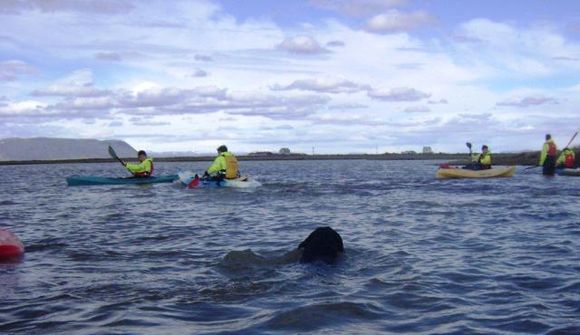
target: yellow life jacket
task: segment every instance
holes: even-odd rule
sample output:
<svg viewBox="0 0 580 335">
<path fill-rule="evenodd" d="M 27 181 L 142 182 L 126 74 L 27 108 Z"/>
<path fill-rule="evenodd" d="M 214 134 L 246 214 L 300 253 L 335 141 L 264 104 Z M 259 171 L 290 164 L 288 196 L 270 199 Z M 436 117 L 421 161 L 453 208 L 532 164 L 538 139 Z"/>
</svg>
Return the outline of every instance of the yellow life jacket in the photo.
<svg viewBox="0 0 580 335">
<path fill-rule="evenodd" d="M 224 156 L 226 164 L 226 173 L 225 178 L 228 179 L 235 179 L 239 177 L 239 173 L 238 162 L 235 156 L 231 155 L 227 155 L 229 156 Z"/>
</svg>

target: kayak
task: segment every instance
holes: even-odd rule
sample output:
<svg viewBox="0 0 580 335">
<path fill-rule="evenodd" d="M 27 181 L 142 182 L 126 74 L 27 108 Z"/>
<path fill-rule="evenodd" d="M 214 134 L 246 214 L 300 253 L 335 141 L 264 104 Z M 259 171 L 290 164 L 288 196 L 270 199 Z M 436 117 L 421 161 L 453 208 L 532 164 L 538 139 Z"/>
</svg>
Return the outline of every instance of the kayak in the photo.
<svg viewBox="0 0 580 335">
<path fill-rule="evenodd" d="M 511 177 L 514 175 L 516 168 L 515 166 L 509 166 L 505 167 L 496 167 L 491 169 L 481 170 L 472 170 L 452 167 L 446 168 L 439 168 L 437 172 L 436 177 L 440 179 L 461 178 L 488 178 L 507 177 Z"/>
<path fill-rule="evenodd" d="M 196 173 L 188 171 L 178 173 L 178 183 L 189 188 L 255 188 L 261 186 L 261 183 L 252 178 L 248 176 L 244 176 L 234 179 L 215 180 L 211 180 L 200 178 Z"/>
<path fill-rule="evenodd" d="M 0 261 L 5 261 L 14 259 L 22 256 L 24 252 L 24 247 L 21 241 L 13 234 L 9 230 L 0 229 Z"/>
<path fill-rule="evenodd" d="M 94 176 L 73 176 L 66 179 L 68 186 L 76 186 L 99 185 L 138 185 L 145 184 L 166 183 L 170 183 L 178 179 L 178 175 L 167 175 L 163 176 L 159 176 L 140 178 L 114 178 Z"/>
<path fill-rule="evenodd" d="M 580 168 L 572 169 L 564 168 L 566 169 L 557 169 L 556 171 L 558 175 L 563 176 L 580 176 Z"/>
</svg>

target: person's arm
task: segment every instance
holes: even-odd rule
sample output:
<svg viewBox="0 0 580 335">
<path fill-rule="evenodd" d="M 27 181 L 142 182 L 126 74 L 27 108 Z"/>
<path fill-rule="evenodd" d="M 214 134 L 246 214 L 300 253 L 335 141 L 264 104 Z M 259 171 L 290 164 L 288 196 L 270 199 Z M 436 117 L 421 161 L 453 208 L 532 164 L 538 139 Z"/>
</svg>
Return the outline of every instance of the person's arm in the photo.
<svg viewBox="0 0 580 335">
<path fill-rule="evenodd" d="M 225 169 L 225 160 L 222 156 L 218 156 L 214 161 L 207 171 L 209 174 L 213 174 Z"/>
<path fill-rule="evenodd" d="M 151 163 L 148 159 L 146 161 L 138 163 L 126 163 L 126 166 L 127 170 L 134 174 L 138 173 L 149 172 L 151 171 Z"/>
<path fill-rule="evenodd" d="M 539 165 L 541 166 L 543 165 L 546 158 L 547 157 L 548 145 L 546 142 L 543 146 L 543 147 L 540 158 Z"/>
<path fill-rule="evenodd" d="M 565 162 L 565 154 L 563 151 L 559 156 L 556 162 L 556 165 L 563 165 Z"/>
</svg>

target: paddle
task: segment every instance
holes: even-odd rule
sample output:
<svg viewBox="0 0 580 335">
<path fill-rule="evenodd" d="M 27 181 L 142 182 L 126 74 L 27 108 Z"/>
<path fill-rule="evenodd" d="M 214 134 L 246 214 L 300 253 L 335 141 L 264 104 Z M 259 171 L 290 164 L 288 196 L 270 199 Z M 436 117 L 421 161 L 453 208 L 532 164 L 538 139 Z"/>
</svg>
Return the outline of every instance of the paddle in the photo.
<svg viewBox="0 0 580 335">
<path fill-rule="evenodd" d="M 576 132 L 565 147 L 569 147 L 572 143 L 578 134 L 578 132 Z"/>
<path fill-rule="evenodd" d="M 470 162 L 472 158 L 472 144 L 469 142 L 467 142 L 466 145 L 469 148 Z"/>
<path fill-rule="evenodd" d="M 108 146 L 108 152 L 110 156 L 114 159 L 118 160 L 124 167 L 125 165 L 125 164 L 118 156 L 112 147 L 113 146 Z"/>
</svg>

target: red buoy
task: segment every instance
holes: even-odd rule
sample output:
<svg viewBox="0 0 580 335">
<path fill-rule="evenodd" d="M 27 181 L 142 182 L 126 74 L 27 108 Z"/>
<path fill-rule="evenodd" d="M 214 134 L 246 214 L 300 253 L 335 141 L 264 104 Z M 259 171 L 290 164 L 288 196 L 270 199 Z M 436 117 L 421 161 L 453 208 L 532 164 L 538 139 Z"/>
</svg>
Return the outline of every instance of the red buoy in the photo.
<svg viewBox="0 0 580 335">
<path fill-rule="evenodd" d="M 8 230 L 0 229 L 0 261 L 10 260 L 16 258 L 21 257 L 24 252 L 24 247 L 22 243 L 18 238 L 18 237 L 13 234 Z"/>
</svg>

